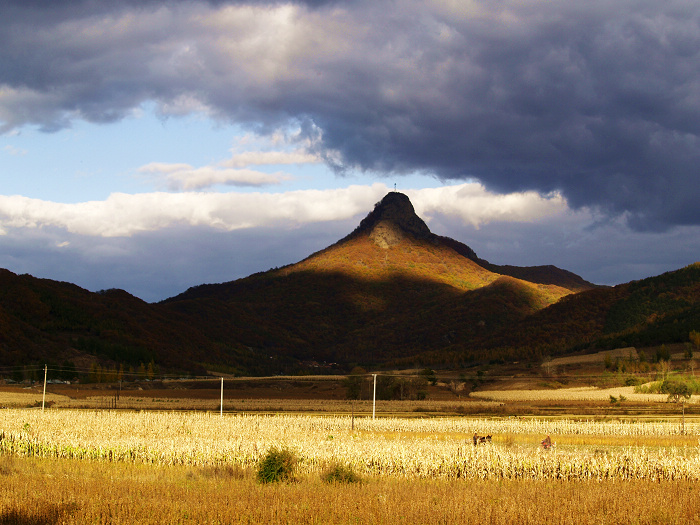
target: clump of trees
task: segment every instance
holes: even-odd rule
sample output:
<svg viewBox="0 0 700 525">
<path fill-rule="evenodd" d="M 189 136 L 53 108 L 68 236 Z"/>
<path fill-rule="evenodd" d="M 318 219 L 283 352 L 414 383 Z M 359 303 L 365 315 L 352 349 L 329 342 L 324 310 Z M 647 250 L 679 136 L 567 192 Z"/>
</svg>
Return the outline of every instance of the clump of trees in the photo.
<svg viewBox="0 0 700 525">
<path fill-rule="evenodd" d="M 659 389 L 661 393 L 668 394 L 669 401 L 680 402 L 678 401 L 690 399 L 691 395 L 698 392 L 698 386 L 696 382 L 687 379 L 679 378 L 671 378 L 663 381 Z"/>
<path fill-rule="evenodd" d="M 427 398 L 427 390 L 428 380 L 423 376 L 405 376 L 377 375 L 376 400 L 419 400 Z M 346 397 L 351 400 L 372 399 L 374 395 L 374 380 L 372 374 L 368 374 L 364 368 L 354 367 L 344 383 L 346 390 Z"/>
<path fill-rule="evenodd" d="M 141 363 L 136 370 L 131 366 L 125 368 L 123 364 L 119 364 L 119 366 L 105 367 L 97 363 L 93 363 L 87 376 L 83 377 L 82 381 L 90 383 L 113 383 L 125 380 L 154 380 L 160 373 L 159 367 L 151 360 L 148 364 Z"/>
<path fill-rule="evenodd" d="M 640 393 L 648 393 L 667 394 L 669 397 L 669 401 L 679 401 L 683 399 L 689 399 L 691 395 L 700 394 L 700 382 L 695 377 L 673 373 L 664 378 L 645 385 L 639 385 L 635 388 L 635 392 Z"/>
<path fill-rule="evenodd" d="M 700 350 L 700 332 L 694 330 L 689 333 L 689 337 L 690 345 L 686 354 L 686 357 L 691 358 L 693 357 L 693 348 L 696 350 Z"/>
</svg>

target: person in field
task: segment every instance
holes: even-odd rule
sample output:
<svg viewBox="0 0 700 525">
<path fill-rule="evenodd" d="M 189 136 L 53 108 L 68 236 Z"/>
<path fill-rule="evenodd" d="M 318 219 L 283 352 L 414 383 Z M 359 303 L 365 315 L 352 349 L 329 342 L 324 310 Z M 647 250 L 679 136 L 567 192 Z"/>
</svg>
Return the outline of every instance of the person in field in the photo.
<svg viewBox="0 0 700 525">
<path fill-rule="evenodd" d="M 547 436 L 541 441 L 541 445 L 543 448 L 543 449 L 547 450 L 551 448 L 552 444 L 551 438 L 549 434 L 547 434 Z"/>
</svg>

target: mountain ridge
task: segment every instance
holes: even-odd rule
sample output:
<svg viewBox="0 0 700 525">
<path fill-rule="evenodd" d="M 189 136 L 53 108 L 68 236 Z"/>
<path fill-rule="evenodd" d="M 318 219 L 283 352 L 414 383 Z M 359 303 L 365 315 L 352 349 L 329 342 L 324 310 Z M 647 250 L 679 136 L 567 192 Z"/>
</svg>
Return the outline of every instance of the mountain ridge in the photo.
<svg viewBox="0 0 700 525">
<path fill-rule="evenodd" d="M 90 362 L 113 366 L 135 367 L 150 362 L 168 369 L 200 373 L 210 370 L 249 375 L 308 372 L 305 362 L 335 363 L 335 371 L 348 370 L 359 364 L 367 366 L 458 366 L 495 359 L 540 359 L 543 354 L 559 355 L 570 351 L 636 341 L 646 344 L 687 339 L 687 329 L 697 329 L 700 291 L 700 264 L 647 280 L 611 287 L 596 287 L 573 273 L 551 266 L 523 267 L 494 265 L 478 257 L 470 247 L 458 241 L 433 234 L 416 213 L 407 196 L 393 192 L 380 201 L 355 230 L 337 242 L 293 264 L 224 283 L 199 285 L 158 303 L 148 304 L 122 290 L 90 292 L 75 285 L 0 270 L 0 364 L 6 366 L 42 362 Z"/>
</svg>

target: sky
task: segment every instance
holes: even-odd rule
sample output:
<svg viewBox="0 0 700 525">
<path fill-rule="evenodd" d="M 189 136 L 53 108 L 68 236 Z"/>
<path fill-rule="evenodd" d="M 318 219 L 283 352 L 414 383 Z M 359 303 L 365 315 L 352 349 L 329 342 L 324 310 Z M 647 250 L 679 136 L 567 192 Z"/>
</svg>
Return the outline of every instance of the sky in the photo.
<svg viewBox="0 0 700 525">
<path fill-rule="evenodd" d="M 149 302 L 165 299 L 196 285 L 229 281 L 298 261 L 346 236 L 388 191 L 405 192 L 433 232 L 462 241 L 491 263 L 524 266 L 554 264 L 597 284 L 615 285 L 681 268 L 700 259 L 700 6 L 695 0 L 591 0 L 584 2 L 553 0 L 315 0 L 291 2 L 256 0 L 0 0 L 0 269 L 73 283 L 92 291 L 119 287 Z"/>
</svg>

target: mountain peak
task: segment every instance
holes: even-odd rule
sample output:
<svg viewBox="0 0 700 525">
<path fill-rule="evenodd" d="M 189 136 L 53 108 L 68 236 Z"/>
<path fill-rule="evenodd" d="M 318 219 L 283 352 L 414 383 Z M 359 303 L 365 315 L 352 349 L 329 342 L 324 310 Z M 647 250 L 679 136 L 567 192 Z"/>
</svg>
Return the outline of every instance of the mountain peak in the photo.
<svg viewBox="0 0 700 525">
<path fill-rule="evenodd" d="M 478 257 L 473 249 L 459 241 L 432 233 L 426 224 L 416 213 L 408 196 L 398 192 L 389 192 L 360 223 L 354 231 L 332 245 L 311 255 L 299 263 L 290 266 L 285 271 L 289 273 L 292 267 L 298 270 L 312 267 L 335 268 L 349 264 L 366 272 L 373 252 L 372 245 L 384 250 L 405 246 L 415 245 L 415 249 L 403 250 L 404 254 L 411 252 L 411 260 L 426 262 L 420 257 L 432 257 L 436 248 L 443 253 L 442 257 L 450 258 L 449 252 L 463 260 L 455 263 L 454 268 L 462 266 L 469 260 L 469 264 L 475 264 L 479 270 L 471 266 L 468 271 L 479 274 L 479 286 L 491 281 L 491 277 L 484 277 L 483 271 L 496 275 L 510 276 L 520 280 L 541 285 L 550 285 L 571 291 L 579 291 L 595 288 L 594 284 L 589 283 L 573 273 L 550 266 L 521 267 L 496 265 Z M 387 254 L 381 254 L 379 266 L 384 270 Z M 356 251 L 358 246 L 370 246 L 369 250 L 362 253 Z M 443 275 L 445 265 L 443 260 L 440 270 L 435 270 L 436 274 Z M 338 250 L 349 249 L 343 256 L 338 256 Z M 394 265 L 405 266 L 406 259 Z M 432 246 L 427 252 L 424 250 L 428 245 Z M 457 274 L 462 270 L 456 269 Z M 399 259 L 405 255 L 398 255 Z"/>
<path fill-rule="evenodd" d="M 407 234 L 420 239 L 430 239 L 433 235 L 423 220 L 417 215 L 409 198 L 405 194 L 397 192 L 389 192 L 382 200 L 375 205 L 374 210 L 365 217 L 352 235 L 367 234 L 375 243 L 384 248 L 399 243 Z"/>
</svg>

